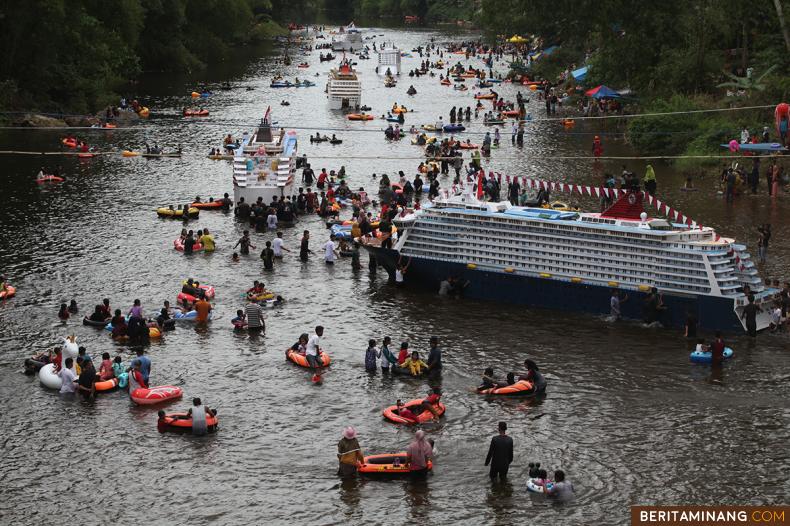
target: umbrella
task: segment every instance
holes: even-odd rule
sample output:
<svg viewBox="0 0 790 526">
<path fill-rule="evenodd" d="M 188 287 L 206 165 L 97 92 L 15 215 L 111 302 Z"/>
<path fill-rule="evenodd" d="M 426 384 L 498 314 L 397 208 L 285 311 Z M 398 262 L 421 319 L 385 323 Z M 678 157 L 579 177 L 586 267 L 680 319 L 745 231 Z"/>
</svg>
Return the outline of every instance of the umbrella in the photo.
<svg viewBox="0 0 790 526">
<path fill-rule="evenodd" d="M 527 42 L 527 39 L 518 35 L 513 35 L 509 40 L 508 38 L 508 42 L 513 43 L 521 44 Z"/>
<path fill-rule="evenodd" d="M 620 98 L 621 96 L 619 93 L 604 85 L 600 85 L 585 92 L 585 95 L 592 97 L 596 99 L 613 98 Z"/>
</svg>

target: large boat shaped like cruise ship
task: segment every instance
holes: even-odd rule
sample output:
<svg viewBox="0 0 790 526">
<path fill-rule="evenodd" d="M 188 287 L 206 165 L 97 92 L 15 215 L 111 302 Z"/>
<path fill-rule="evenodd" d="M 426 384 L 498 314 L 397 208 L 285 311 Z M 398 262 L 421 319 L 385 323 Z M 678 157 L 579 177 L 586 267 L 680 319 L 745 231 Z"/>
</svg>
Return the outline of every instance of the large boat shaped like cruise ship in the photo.
<svg viewBox="0 0 790 526">
<path fill-rule="evenodd" d="M 741 315 L 751 293 L 763 311 L 757 318 L 758 331 L 769 325 L 768 307 L 779 292 L 764 285 L 744 246 L 719 236 L 712 228 L 690 226 L 647 216 L 642 207 L 643 192 L 634 192 L 624 196 L 603 213 L 584 213 L 514 206 L 507 202 L 483 202 L 470 195 L 459 195 L 443 198 L 414 213 L 396 220 L 401 235 L 391 250 L 368 245 L 380 263 L 391 270 L 399 260 L 410 259 L 406 282 L 416 282 L 437 291 L 440 281 L 454 276 L 466 284 L 464 295 L 468 297 L 550 308 L 608 314 L 613 288 L 630 298 L 621 305 L 624 318 L 643 319 L 645 300 L 654 288 L 661 295 L 664 306 L 658 320 L 669 326 L 682 326 L 689 313 L 693 313 L 704 328 L 743 332 L 745 328 Z"/>
</svg>

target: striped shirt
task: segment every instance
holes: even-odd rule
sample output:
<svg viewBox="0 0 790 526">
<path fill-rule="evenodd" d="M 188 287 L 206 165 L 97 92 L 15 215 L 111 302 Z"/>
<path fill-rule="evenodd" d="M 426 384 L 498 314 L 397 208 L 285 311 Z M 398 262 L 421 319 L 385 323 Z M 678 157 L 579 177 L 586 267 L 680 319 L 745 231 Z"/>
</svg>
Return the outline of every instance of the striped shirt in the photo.
<svg viewBox="0 0 790 526">
<path fill-rule="evenodd" d="M 245 307 L 245 312 L 247 320 L 247 324 L 249 328 L 264 328 L 264 323 L 262 309 L 258 304 L 254 303 L 250 303 Z"/>
</svg>

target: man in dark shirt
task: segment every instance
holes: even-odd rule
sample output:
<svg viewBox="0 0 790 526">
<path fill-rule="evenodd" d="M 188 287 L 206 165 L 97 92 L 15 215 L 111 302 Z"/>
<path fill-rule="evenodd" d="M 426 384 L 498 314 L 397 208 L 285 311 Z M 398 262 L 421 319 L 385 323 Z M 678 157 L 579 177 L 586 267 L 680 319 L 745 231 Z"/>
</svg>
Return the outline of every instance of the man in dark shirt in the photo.
<svg viewBox="0 0 790 526">
<path fill-rule="evenodd" d="M 251 208 L 249 204 L 245 202 L 243 196 L 239 201 L 239 202 L 236 208 L 236 214 L 239 219 L 244 220 L 249 220 L 251 212 Z"/>
<path fill-rule="evenodd" d="M 745 322 L 747 332 L 750 337 L 756 337 L 757 333 L 756 328 L 756 317 L 758 313 L 763 311 L 758 306 L 754 304 L 754 295 L 749 295 L 748 299 L 749 303 L 744 308 L 741 317 Z"/>
<path fill-rule="evenodd" d="M 302 181 L 306 187 L 312 186 L 314 179 L 314 172 L 311 167 L 308 163 L 303 171 L 302 177 Z"/>
<path fill-rule="evenodd" d="M 441 374 L 442 364 L 442 353 L 438 346 L 438 339 L 435 335 L 430 338 L 430 349 L 427 364 L 429 372 L 429 376 L 433 378 Z"/>
<path fill-rule="evenodd" d="M 83 360 L 82 367 L 78 382 L 78 386 L 77 388 L 80 393 L 88 397 L 92 397 L 95 391 L 96 372 L 91 359 L 88 358 Z"/>
<path fill-rule="evenodd" d="M 266 244 L 260 255 L 261 259 L 263 260 L 264 268 L 267 270 L 273 270 L 274 251 L 271 247 L 272 243 L 270 241 L 266 241 Z"/>
<path fill-rule="evenodd" d="M 309 231 L 305 230 L 302 237 L 300 245 L 300 258 L 303 262 L 308 260 L 308 256 L 311 251 L 309 249 Z"/>
<path fill-rule="evenodd" d="M 499 434 L 492 438 L 485 462 L 486 467 L 490 464 L 490 477 L 494 482 L 498 477 L 502 482 L 506 479 L 510 463 L 513 461 L 513 442 L 512 438 L 506 435 L 507 426 L 505 422 L 499 422 L 498 426 Z"/>
</svg>

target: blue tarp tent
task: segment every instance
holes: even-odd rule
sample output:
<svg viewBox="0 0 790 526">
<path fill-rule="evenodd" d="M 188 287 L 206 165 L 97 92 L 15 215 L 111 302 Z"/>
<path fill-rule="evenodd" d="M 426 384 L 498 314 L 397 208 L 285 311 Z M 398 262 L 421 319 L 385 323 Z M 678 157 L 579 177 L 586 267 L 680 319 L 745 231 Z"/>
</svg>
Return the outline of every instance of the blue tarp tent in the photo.
<svg viewBox="0 0 790 526">
<path fill-rule="evenodd" d="M 550 55 L 560 47 L 558 46 L 551 46 L 549 47 L 544 49 L 543 52 L 544 55 L 548 56 Z"/>
<path fill-rule="evenodd" d="M 588 72 L 588 68 L 589 67 L 585 66 L 583 67 L 575 70 L 571 72 L 572 75 L 575 81 L 583 81 L 586 77 Z"/>
</svg>

